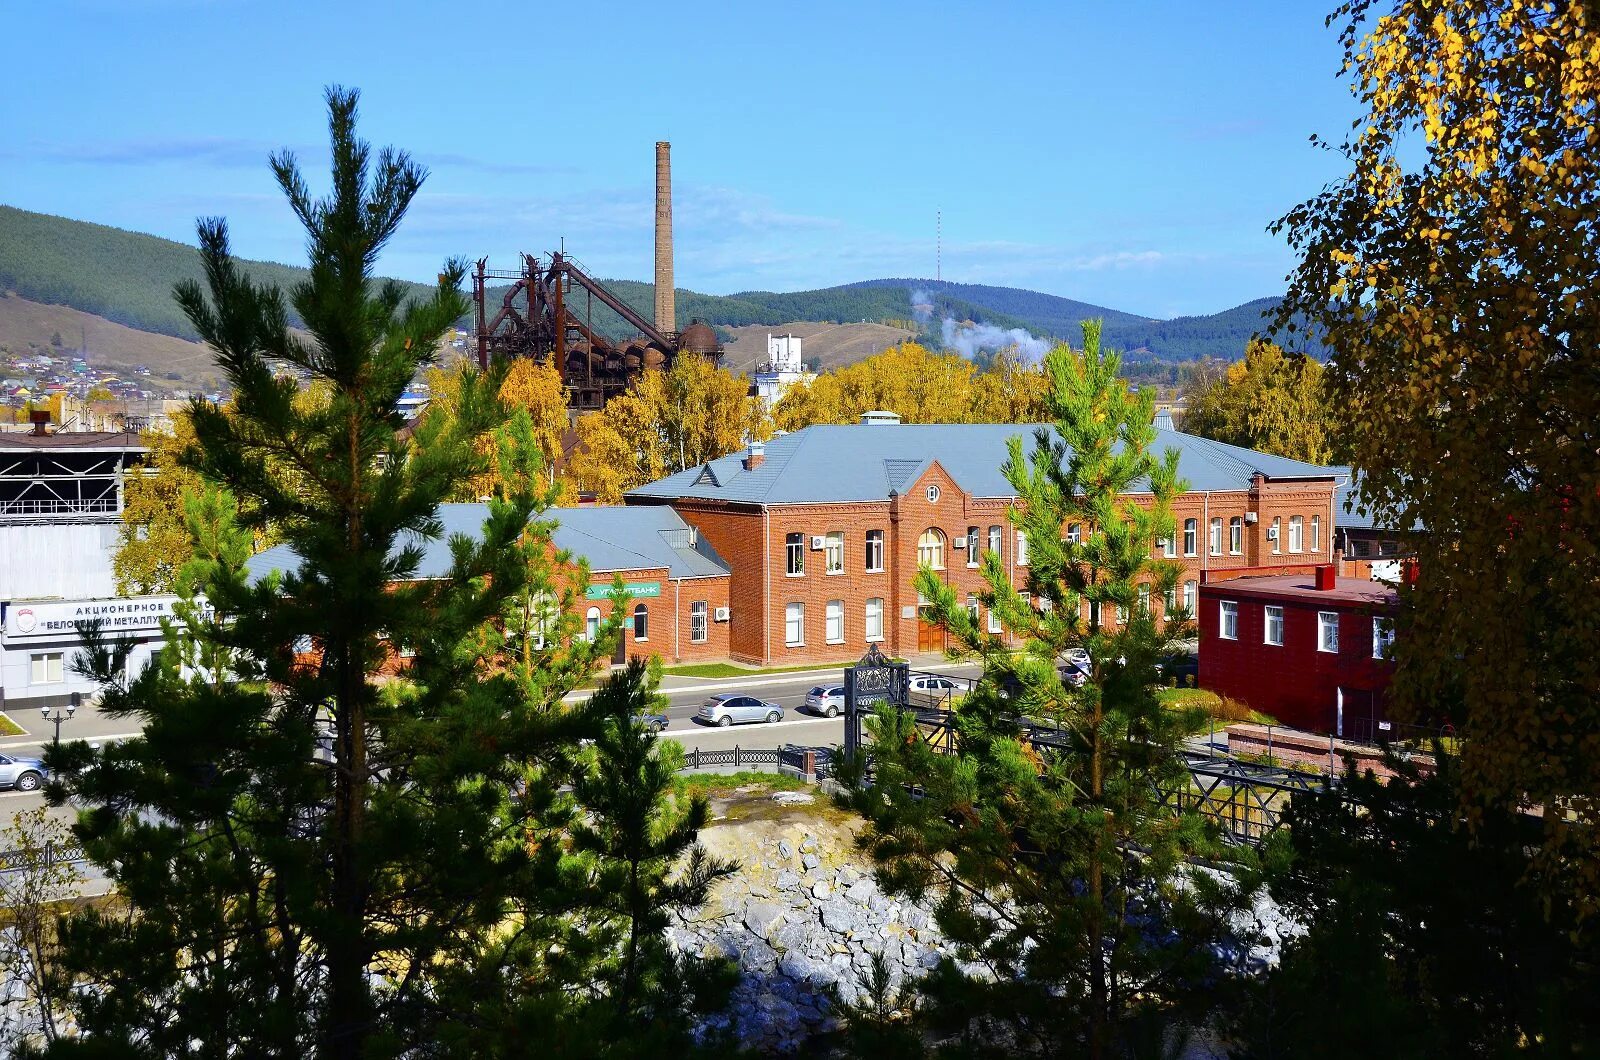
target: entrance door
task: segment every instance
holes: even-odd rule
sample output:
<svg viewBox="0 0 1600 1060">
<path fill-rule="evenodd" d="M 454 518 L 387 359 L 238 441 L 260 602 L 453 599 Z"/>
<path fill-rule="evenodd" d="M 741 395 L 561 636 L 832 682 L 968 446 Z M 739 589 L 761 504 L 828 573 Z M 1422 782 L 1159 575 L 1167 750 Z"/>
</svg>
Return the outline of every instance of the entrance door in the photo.
<svg viewBox="0 0 1600 1060">
<path fill-rule="evenodd" d="M 944 650 L 946 646 L 946 630 L 942 625 L 934 621 L 927 606 L 920 606 L 918 610 L 918 651 L 923 653 Z"/>
<path fill-rule="evenodd" d="M 615 665 L 623 665 L 627 662 L 626 639 L 632 625 L 626 625 L 617 631 L 617 639 L 612 661 Z"/>
</svg>

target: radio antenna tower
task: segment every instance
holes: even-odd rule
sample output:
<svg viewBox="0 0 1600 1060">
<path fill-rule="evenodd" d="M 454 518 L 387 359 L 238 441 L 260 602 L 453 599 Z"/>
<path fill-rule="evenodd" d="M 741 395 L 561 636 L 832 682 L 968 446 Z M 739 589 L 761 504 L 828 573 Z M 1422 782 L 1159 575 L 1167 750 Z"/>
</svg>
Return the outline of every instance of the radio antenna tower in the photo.
<svg viewBox="0 0 1600 1060">
<path fill-rule="evenodd" d="M 942 283 L 942 207 L 936 210 L 936 283 Z"/>
</svg>

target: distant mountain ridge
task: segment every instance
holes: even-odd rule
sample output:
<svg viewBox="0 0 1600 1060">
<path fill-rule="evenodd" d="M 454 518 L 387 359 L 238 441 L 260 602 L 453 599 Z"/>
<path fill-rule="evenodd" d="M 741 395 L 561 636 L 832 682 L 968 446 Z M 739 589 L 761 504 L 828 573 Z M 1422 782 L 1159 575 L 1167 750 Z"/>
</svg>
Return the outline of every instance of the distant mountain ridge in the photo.
<svg viewBox="0 0 1600 1060">
<path fill-rule="evenodd" d="M 680 325 L 696 318 L 724 328 L 806 321 L 836 323 L 866 322 L 923 328 L 925 336 L 937 339 L 942 317 L 1005 329 L 1022 328 L 1041 337 L 1075 340 L 1080 320 L 1101 318 L 1107 344 L 1125 350 L 1130 361 L 1177 361 L 1207 356 L 1240 357 L 1250 336 L 1263 328 L 1262 312 L 1276 306 L 1277 298 L 1258 299 L 1216 314 L 1158 320 L 1059 296 L 1023 289 L 912 278 L 883 278 L 799 292 L 746 291 L 720 296 L 679 289 L 676 301 Z M 193 246 L 154 236 L 0 205 L 0 288 L 35 302 L 72 307 L 139 330 L 191 340 L 197 337 L 171 296 L 173 285 L 183 279 L 201 279 L 200 259 Z M 287 289 L 307 275 L 305 268 L 269 262 L 242 261 L 250 275 Z M 636 281 L 605 280 L 620 298 L 648 318 L 653 308 L 653 285 Z M 602 306 L 595 308 L 593 322 L 598 330 L 619 339 L 630 331 L 620 317 Z M 924 292 L 932 306 L 931 319 L 913 322 L 912 294 Z M 504 288 L 490 291 L 491 304 L 498 302 Z M 418 294 L 427 290 L 424 285 L 405 283 Z"/>
</svg>

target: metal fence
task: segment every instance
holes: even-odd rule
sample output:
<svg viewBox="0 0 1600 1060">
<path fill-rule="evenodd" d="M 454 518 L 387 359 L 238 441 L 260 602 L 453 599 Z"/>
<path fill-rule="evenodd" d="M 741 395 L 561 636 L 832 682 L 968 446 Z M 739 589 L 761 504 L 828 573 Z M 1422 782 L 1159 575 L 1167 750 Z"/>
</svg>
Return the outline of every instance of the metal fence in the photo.
<svg viewBox="0 0 1600 1060">
<path fill-rule="evenodd" d="M 42 852 L 31 850 L 14 850 L 0 851 L 0 873 L 21 871 L 32 868 L 40 867 L 39 863 L 42 857 L 42 867 L 46 869 L 58 864 L 78 863 L 87 860 L 81 845 L 74 843 L 47 843 Z"/>
</svg>

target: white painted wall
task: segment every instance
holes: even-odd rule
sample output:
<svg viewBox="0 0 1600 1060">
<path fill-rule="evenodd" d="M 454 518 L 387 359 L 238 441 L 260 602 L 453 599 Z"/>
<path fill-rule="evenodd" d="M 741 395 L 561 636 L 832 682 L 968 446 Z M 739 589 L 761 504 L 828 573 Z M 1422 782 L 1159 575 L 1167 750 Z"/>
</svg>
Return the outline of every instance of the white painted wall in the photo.
<svg viewBox="0 0 1600 1060">
<path fill-rule="evenodd" d="M 113 522 L 77 523 L 58 522 L 49 524 L 23 525 L 0 524 L 0 600 L 64 598 L 69 599 L 109 598 L 116 595 L 112 565 L 120 524 Z"/>
</svg>

